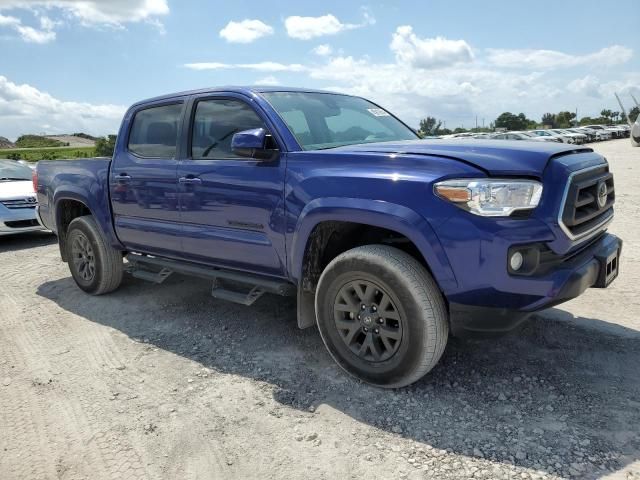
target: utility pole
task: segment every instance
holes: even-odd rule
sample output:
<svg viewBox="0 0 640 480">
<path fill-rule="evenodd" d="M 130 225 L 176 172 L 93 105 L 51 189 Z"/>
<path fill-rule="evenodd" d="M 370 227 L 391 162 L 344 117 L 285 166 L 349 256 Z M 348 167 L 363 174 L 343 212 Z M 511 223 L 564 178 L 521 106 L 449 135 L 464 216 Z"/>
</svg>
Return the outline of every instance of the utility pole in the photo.
<svg viewBox="0 0 640 480">
<path fill-rule="evenodd" d="M 478 126 L 478 119 L 476 114 L 475 119 L 475 129 L 477 132 Z"/>
</svg>

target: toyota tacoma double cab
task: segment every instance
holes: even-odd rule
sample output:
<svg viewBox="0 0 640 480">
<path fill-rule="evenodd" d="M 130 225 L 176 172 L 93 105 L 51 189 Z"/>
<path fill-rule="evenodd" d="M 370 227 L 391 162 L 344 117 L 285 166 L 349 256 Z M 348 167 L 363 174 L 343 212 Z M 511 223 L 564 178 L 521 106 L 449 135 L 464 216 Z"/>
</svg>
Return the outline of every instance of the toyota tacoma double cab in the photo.
<svg viewBox="0 0 640 480">
<path fill-rule="evenodd" d="M 589 288 L 606 288 L 618 275 L 621 240 L 605 231 L 613 218 L 614 184 L 607 160 L 589 148 L 551 142 L 421 139 L 416 132 L 384 108 L 360 97 L 304 89 L 233 87 L 178 93 L 136 103 L 124 115 L 113 157 L 38 163 L 35 181 L 40 221 L 57 234 L 61 255 L 79 288 L 95 296 L 116 290 L 125 273 L 159 284 L 174 272 L 211 280 L 213 297 L 250 305 L 264 294 L 297 295 L 297 317 L 300 328 L 316 326 L 331 356 L 342 369 L 366 382 L 383 387 L 399 387 L 414 383 L 434 367 L 443 353 L 450 334 L 509 331 L 532 313 L 576 297 Z"/>
</svg>

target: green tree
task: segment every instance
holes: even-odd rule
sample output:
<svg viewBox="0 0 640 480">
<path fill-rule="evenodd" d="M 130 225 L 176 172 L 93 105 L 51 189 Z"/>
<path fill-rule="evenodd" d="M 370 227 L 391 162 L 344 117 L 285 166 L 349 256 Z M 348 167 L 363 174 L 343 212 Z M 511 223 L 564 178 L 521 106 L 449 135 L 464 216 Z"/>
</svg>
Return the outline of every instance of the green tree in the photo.
<svg viewBox="0 0 640 480">
<path fill-rule="evenodd" d="M 555 115 L 555 126 L 558 128 L 568 128 L 572 126 L 576 117 L 575 112 L 562 111 Z"/>
<path fill-rule="evenodd" d="M 96 140 L 95 149 L 95 155 L 99 157 L 112 157 L 115 147 L 116 139 L 116 135 L 110 135 L 107 137 L 101 137 Z"/>
<path fill-rule="evenodd" d="M 631 108 L 628 113 L 628 116 L 631 122 L 635 122 L 637 118 L 640 114 L 640 107 L 636 106 L 632 108 Z"/>
<path fill-rule="evenodd" d="M 7 154 L 7 159 L 14 160 L 20 160 L 21 158 L 21 154 L 16 152 L 12 152 Z"/>
<path fill-rule="evenodd" d="M 524 113 L 514 114 L 510 112 L 504 112 L 495 120 L 494 125 L 495 128 L 504 128 L 508 130 L 525 130 L 532 127 L 535 123 L 526 117 Z"/>
<path fill-rule="evenodd" d="M 544 113 L 541 119 L 541 122 L 543 126 L 548 126 L 552 128 L 554 128 L 557 126 L 556 121 L 556 117 L 554 114 L 550 113 Z"/>
<path fill-rule="evenodd" d="M 600 113 L 602 118 L 606 119 L 606 123 L 610 123 L 610 122 L 612 115 L 613 112 L 611 110 L 607 109 L 603 109 Z"/>
<path fill-rule="evenodd" d="M 442 124 L 442 122 L 437 120 L 435 117 L 428 116 L 420 121 L 419 133 L 423 135 L 436 135 Z"/>
</svg>

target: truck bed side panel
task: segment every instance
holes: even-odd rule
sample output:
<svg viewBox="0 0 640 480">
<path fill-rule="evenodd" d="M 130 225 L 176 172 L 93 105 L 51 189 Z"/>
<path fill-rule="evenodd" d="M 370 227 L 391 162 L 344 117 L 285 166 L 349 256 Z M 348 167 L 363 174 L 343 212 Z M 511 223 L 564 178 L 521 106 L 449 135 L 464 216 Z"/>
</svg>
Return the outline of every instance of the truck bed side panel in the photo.
<svg viewBox="0 0 640 480">
<path fill-rule="evenodd" d="M 57 233 L 61 212 L 60 205 L 61 200 L 74 200 L 83 204 L 91 211 L 107 240 L 116 248 L 123 248 L 115 235 L 112 221 L 108 185 L 110 158 L 92 158 L 86 159 L 55 161 L 41 161 L 38 165 L 38 200 L 40 217 L 46 227 Z"/>
</svg>

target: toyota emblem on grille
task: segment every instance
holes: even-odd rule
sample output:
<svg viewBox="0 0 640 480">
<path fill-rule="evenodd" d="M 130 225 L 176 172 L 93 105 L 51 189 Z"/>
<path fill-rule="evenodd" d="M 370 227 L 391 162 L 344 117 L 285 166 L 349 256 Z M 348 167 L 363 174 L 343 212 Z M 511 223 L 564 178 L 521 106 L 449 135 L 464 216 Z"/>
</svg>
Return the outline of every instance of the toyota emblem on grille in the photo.
<svg viewBox="0 0 640 480">
<path fill-rule="evenodd" d="M 25 200 L 29 203 L 36 203 L 36 197 L 29 197 Z"/>
<path fill-rule="evenodd" d="M 602 208 L 606 205 L 608 195 L 608 191 L 607 186 L 605 182 L 600 182 L 598 186 L 597 195 L 597 202 L 599 207 Z"/>
</svg>

